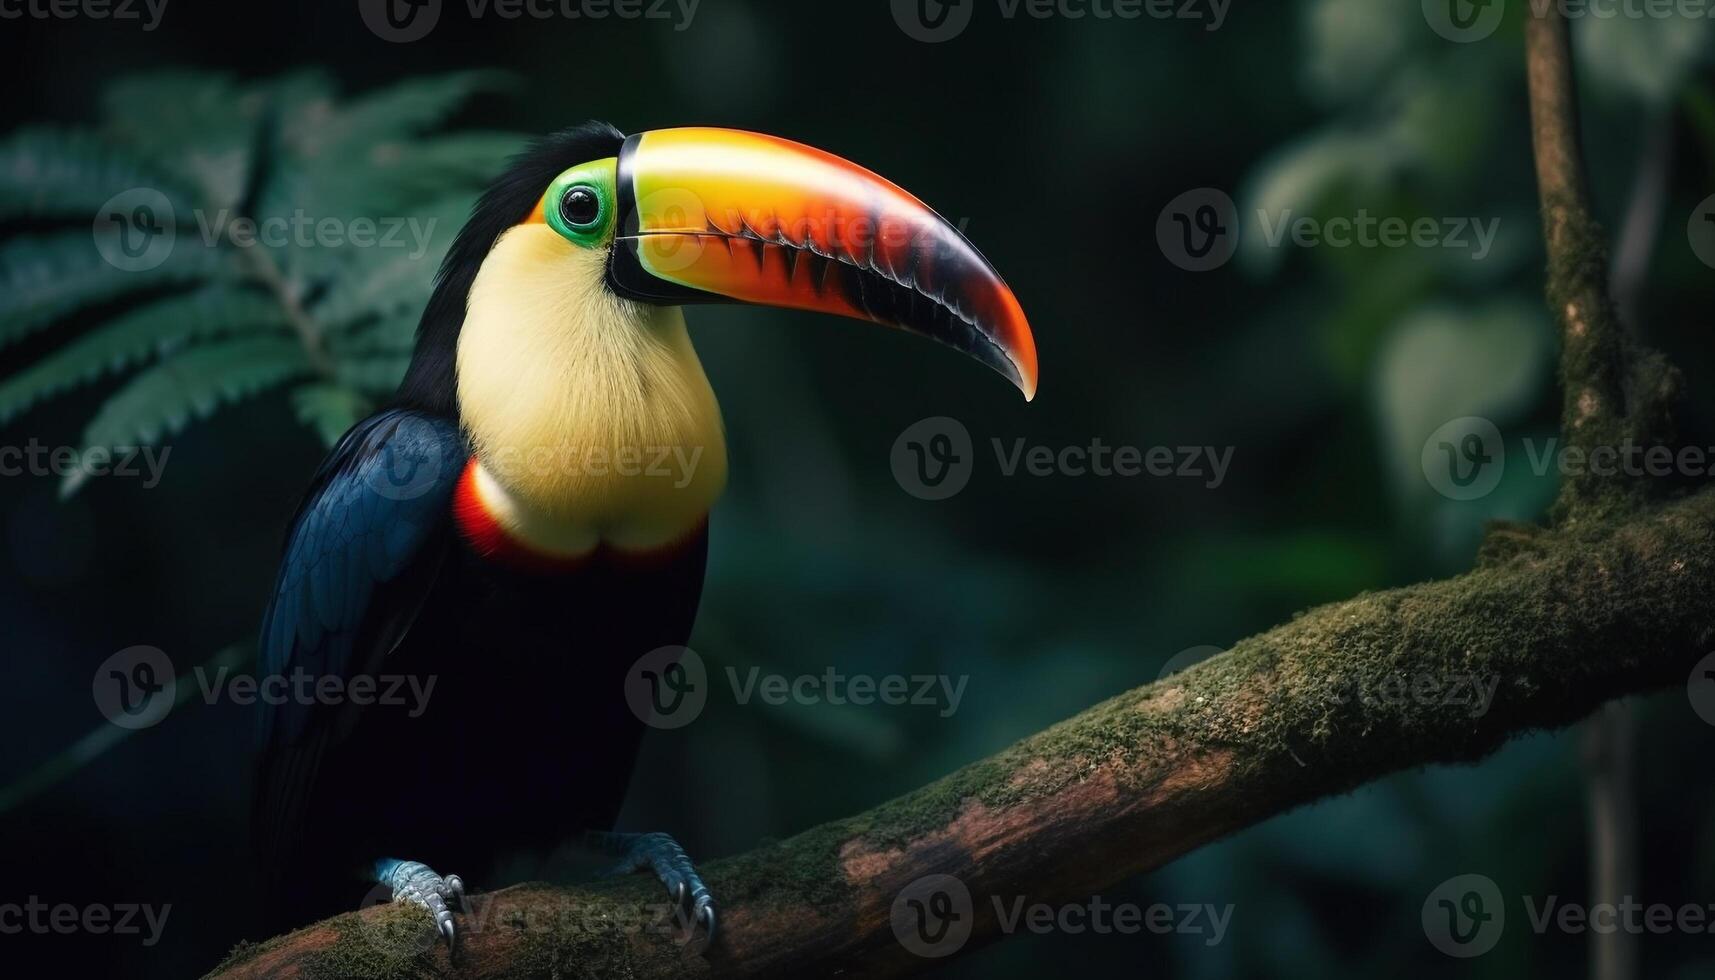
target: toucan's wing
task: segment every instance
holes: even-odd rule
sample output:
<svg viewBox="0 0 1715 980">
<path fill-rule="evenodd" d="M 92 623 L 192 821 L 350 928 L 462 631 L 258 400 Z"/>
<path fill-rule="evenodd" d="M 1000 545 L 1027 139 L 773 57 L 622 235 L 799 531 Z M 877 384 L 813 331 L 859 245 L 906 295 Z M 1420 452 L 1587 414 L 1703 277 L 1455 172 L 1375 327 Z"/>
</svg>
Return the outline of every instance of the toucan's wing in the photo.
<svg viewBox="0 0 1715 980">
<path fill-rule="evenodd" d="M 349 677 L 374 667 L 408 630 L 434 581 L 449 534 L 450 499 L 468 456 L 468 447 L 455 421 L 405 410 L 391 410 L 372 416 L 350 429 L 322 464 L 295 515 L 260 636 L 258 677 Z M 260 703 L 263 762 L 257 796 L 258 842 L 267 853 L 280 845 L 279 834 L 294 826 L 308 785 L 320 763 L 322 749 L 350 719 L 344 712 L 286 697 L 276 704 Z"/>
</svg>

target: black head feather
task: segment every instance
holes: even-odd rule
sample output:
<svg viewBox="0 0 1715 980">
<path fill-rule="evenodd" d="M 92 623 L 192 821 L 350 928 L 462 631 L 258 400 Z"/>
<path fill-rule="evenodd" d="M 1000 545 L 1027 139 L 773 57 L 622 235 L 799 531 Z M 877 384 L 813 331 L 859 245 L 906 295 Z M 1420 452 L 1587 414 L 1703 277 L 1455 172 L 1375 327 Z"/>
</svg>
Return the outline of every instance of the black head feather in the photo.
<svg viewBox="0 0 1715 980">
<path fill-rule="evenodd" d="M 445 257 L 436 278 L 435 289 L 419 323 L 414 354 L 405 377 L 394 398 L 394 404 L 449 417 L 456 417 L 456 352 L 458 336 L 465 317 L 468 296 L 482 262 L 500 236 L 529 216 L 549 183 L 562 172 L 575 165 L 618 154 L 625 136 L 610 124 L 590 121 L 540 138 L 510 160 L 505 171 L 486 189 Z"/>
</svg>

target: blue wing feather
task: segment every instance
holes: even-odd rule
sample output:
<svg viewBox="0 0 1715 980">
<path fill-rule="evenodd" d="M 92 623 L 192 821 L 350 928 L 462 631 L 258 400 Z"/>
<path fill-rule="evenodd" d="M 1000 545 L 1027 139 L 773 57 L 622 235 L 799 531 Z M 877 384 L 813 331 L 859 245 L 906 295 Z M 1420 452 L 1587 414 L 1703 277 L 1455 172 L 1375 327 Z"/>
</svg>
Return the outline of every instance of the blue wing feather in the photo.
<svg viewBox="0 0 1715 980">
<path fill-rule="evenodd" d="M 370 602 L 377 588 L 399 580 L 415 561 L 427 558 L 436 537 L 447 532 L 451 497 L 468 455 L 468 446 L 454 421 L 404 410 L 392 410 L 365 419 L 344 436 L 321 467 L 295 518 L 261 633 L 259 659 L 261 676 L 288 675 L 300 669 L 313 676 L 332 674 L 346 678 L 363 666 L 352 661 L 386 651 L 358 650 L 353 646 L 375 614 Z M 291 742 L 301 735 L 312 706 L 289 703 L 264 707 L 264 744 Z"/>
</svg>

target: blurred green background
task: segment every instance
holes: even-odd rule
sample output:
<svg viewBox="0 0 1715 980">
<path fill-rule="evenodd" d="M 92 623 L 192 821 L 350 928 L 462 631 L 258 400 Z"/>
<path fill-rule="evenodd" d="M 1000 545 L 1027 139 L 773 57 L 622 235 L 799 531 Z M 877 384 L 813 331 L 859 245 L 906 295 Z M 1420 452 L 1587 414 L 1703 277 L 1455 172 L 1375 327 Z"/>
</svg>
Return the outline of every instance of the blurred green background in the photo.
<svg viewBox="0 0 1715 980">
<path fill-rule="evenodd" d="M 225 261 L 192 247 L 144 280 L 103 266 L 87 230 L 97 205 L 140 180 L 122 161 L 147 160 L 149 180 L 209 207 L 238 202 L 341 218 L 438 215 L 439 246 L 512 139 L 595 117 L 629 131 L 691 123 L 755 129 L 807 142 L 875 168 L 962 225 L 1017 291 L 1038 336 L 1043 382 L 1035 404 L 955 354 L 890 332 L 793 312 L 708 307 L 688 315 L 730 430 L 732 484 L 714 519 L 708 587 L 693 645 L 718 669 L 969 676 L 959 709 L 741 706 L 719 689 L 695 725 L 649 736 L 623 823 L 672 830 L 694 855 L 717 857 L 880 803 L 1158 673 L 1183 650 L 1224 646 L 1311 605 L 1467 568 L 1484 520 L 1540 518 L 1555 479 L 1512 464 L 1494 493 L 1466 502 L 1436 494 L 1419 467 L 1428 433 L 1462 415 L 1493 419 L 1513 460 L 1557 429 L 1553 333 L 1543 303 L 1517 2 L 1491 37 L 1457 44 L 1434 32 L 1417 5 L 1338 0 L 1235 4 L 1223 21 L 1007 16 L 976 0 L 968 29 L 944 44 L 913 40 L 885 4 L 704 0 L 683 20 L 472 17 L 455 1 L 426 39 L 390 44 L 366 29 L 353 2 L 260 5 L 171 0 L 155 30 L 113 20 L 7 20 L 0 28 L 10 95 L 0 107 L 0 338 L 0 404 L 32 368 L 44 395 L 7 409 L 4 445 L 157 442 L 173 447 L 160 485 L 95 478 L 65 497 L 55 476 L 0 478 L 1 786 L 14 783 L 103 723 L 89 693 L 97 664 L 136 643 L 161 647 L 182 671 L 253 635 L 293 503 L 341 421 L 383 397 L 438 255 L 382 268 L 373 249 L 272 249 L 285 290 L 308 304 L 355 302 L 336 371 L 304 372 L 290 332 L 260 313 L 255 337 L 225 335 L 226 294 L 168 311 L 62 379 L 50 359 L 149 303 L 179 301 L 205 284 L 276 299 L 256 270 L 175 265 Z M 1588 937 L 1528 930 L 1518 896 L 1588 901 L 1587 821 L 1576 731 L 1522 739 L 1479 767 L 1410 772 L 1262 825 L 1103 894 L 1107 901 L 1232 904 L 1227 935 L 1021 935 L 939 969 L 948 978 L 1121 972 L 1179 977 L 1574 976 L 1587 972 Z M 158 947 L 119 936 L 0 936 L 0 962 L 26 955 L 108 975 L 195 976 L 253 930 L 245 826 L 251 711 L 191 703 L 0 816 L 0 901 L 172 903 Z M 1621 302 L 1687 374 L 1686 442 L 1715 446 L 1709 268 L 1692 252 L 1686 223 L 1715 186 L 1715 95 L 1710 21 L 1617 19 L 1576 23 L 1595 200 L 1609 229 L 1632 228 Z M 1715 903 L 1715 811 L 1704 764 L 1715 735 L 1676 690 L 1637 702 L 1641 901 Z M 1241 213 L 1498 220 L 1493 250 L 1270 246 L 1248 218 L 1234 260 L 1209 273 L 1183 272 L 1157 246 L 1156 220 L 1173 197 L 1205 186 L 1230 193 Z M 1023 438 L 1030 445 L 1232 446 L 1226 480 L 1003 475 L 988 445 Z M 1495 951 L 1467 962 L 1436 952 L 1419 919 L 1424 899 L 1442 880 L 1474 871 L 1497 881 L 1515 918 Z M 970 486 L 947 501 L 916 500 L 893 480 L 889 452 L 906 426 L 938 414 L 962 420 L 978 447 Z M 1644 936 L 1644 976 L 1690 979 L 1715 969 L 1709 935 Z M 57 210 L 17 187 L 85 188 Z"/>
</svg>

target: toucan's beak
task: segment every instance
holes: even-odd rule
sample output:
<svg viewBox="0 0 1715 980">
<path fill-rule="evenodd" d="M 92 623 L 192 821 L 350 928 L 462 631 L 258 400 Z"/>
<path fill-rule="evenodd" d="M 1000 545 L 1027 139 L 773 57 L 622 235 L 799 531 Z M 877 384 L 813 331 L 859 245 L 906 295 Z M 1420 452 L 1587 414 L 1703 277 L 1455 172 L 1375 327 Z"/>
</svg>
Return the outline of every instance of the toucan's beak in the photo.
<svg viewBox="0 0 1715 980">
<path fill-rule="evenodd" d="M 1038 381 L 1034 340 L 1019 303 L 996 271 L 960 232 L 915 197 L 872 172 L 833 155 L 794 142 L 758 134 L 714 127 L 647 131 L 627 138 L 617 160 L 618 222 L 608 270 L 609 288 L 631 299 L 667 304 L 728 300 L 827 312 L 905 328 L 949 344 L 998 370 L 1032 398 Z"/>
</svg>

